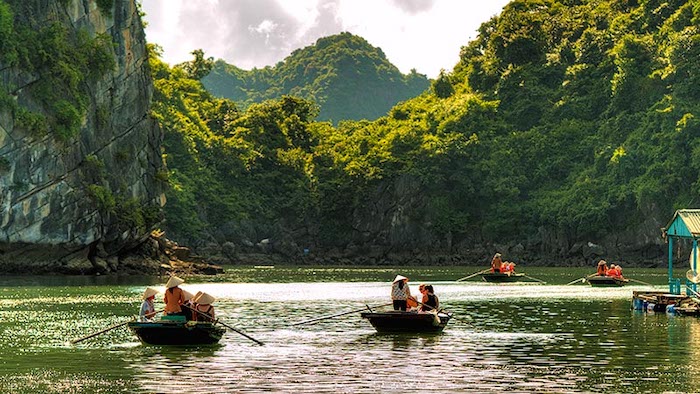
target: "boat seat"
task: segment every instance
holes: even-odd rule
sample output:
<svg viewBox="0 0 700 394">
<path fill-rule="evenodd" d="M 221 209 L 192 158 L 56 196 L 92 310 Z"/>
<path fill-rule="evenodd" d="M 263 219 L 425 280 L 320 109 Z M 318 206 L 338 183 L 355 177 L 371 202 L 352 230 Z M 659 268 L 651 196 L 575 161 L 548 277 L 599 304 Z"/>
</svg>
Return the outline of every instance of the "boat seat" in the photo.
<svg viewBox="0 0 700 394">
<path fill-rule="evenodd" d="M 179 315 L 164 315 L 166 316 L 162 316 L 161 320 L 165 321 L 182 322 L 186 322 L 186 320 L 185 316 Z"/>
</svg>

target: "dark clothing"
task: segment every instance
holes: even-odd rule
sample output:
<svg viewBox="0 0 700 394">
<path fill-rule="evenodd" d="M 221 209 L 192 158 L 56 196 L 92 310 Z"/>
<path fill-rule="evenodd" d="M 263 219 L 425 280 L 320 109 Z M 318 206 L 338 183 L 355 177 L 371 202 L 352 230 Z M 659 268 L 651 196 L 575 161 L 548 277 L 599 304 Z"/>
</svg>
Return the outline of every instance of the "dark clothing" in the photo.
<svg viewBox="0 0 700 394">
<path fill-rule="evenodd" d="M 396 310 L 406 311 L 407 307 L 407 301 L 405 300 L 393 300 L 393 309 Z"/>
<path fill-rule="evenodd" d="M 213 319 L 211 318 L 212 314 L 213 307 L 211 304 L 206 310 L 202 309 L 203 305 L 198 305 L 196 308 L 196 312 L 194 312 L 197 316 L 197 321 L 209 322 L 213 322 Z M 201 312 L 202 313 L 197 313 L 197 312 Z"/>
<path fill-rule="evenodd" d="M 435 310 L 438 306 L 438 297 L 433 294 L 427 294 L 427 298 L 428 298 L 426 302 L 424 302 L 421 308 L 422 311 L 428 311 Z"/>
</svg>

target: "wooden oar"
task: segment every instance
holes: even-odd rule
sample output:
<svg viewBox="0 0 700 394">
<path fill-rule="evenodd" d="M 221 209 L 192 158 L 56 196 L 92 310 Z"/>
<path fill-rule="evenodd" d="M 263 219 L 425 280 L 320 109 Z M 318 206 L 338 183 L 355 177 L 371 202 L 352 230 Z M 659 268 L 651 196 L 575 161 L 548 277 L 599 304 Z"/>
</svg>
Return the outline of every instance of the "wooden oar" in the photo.
<svg viewBox="0 0 700 394">
<path fill-rule="evenodd" d="M 75 344 L 91 338 L 96 336 L 107 332 L 122 326 L 126 325 L 130 322 L 134 321 L 133 319 L 129 319 L 131 320 L 121 323 L 117 324 L 102 330 L 86 336 L 73 340 L 69 343 L 74 344 Z M 155 314 L 163 312 L 165 310 L 160 310 L 152 313 Z"/>
<path fill-rule="evenodd" d="M 471 278 L 475 276 L 489 272 L 491 270 L 490 268 L 472 274 L 462 278 L 456 280 L 456 282 L 460 282 Z"/>
<path fill-rule="evenodd" d="M 365 306 L 365 308 L 354 310 L 337 314 L 325 316 L 321 317 L 294 323 L 285 325 L 281 327 L 288 327 L 300 325 L 308 323 L 314 323 L 323 320 L 359 312 L 366 310 L 368 308 L 376 308 L 388 306 L 393 305 L 393 301 L 392 303 L 369 307 L 370 306 Z"/>
<path fill-rule="evenodd" d="M 71 341 L 70 343 L 72 344 L 76 344 L 83 341 L 96 336 L 107 332 L 122 326 L 126 325 L 130 322 L 134 320 L 133 319 L 119 324 L 117 324 L 102 330 L 83 337 Z"/>
<path fill-rule="evenodd" d="M 586 277 L 580 277 L 582 278 L 578 278 L 575 280 L 570 282 L 565 285 L 566 286 L 570 285 L 575 284 L 581 281 L 583 283 L 585 283 Z"/>
<path fill-rule="evenodd" d="M 625 278 L 628 279 L 630 281 L 635 282 L 646 285 L 653 286 L 652 284 L 642 281 L 634 279 L 629 278 Z"/>
<path fill-rule="evenodd" d="M 541 283 L 546 284 L 546 282 L 530 276 L 523 274 L 523 276 L 530 279 Z"/>
<path fill-rule="evenodd" d="M 587 279 L 597 275 L 597 273 L 594 274 L 588 275 L 589 276 L 579 278 L 573 281 L 566 284 L 567 286 L 570 285 L 574 284 L 580 281 L 584 284 Z"/>
<path fill-rule="evenodd" d="M 184 305 L 180 305 L 205 317 L 214 322 L 214 324 L 218 323 L 231 330 L 262 346 L 264 345 L 264 343 L 256 339 L 237 329 L 215 318 L 208 314 L 189 307 Z"/>
</svg>

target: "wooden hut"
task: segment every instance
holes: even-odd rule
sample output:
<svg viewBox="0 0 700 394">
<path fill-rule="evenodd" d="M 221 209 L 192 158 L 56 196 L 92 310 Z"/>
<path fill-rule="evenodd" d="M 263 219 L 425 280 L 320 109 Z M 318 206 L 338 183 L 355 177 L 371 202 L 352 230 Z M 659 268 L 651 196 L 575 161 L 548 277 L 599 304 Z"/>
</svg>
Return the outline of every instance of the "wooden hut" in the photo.
<svg viewBox="0 0 700 394">
<path fill-rule="evenodd" d="M 668 269 L 669 291 L 672 294 L 681 294 L 681 279 L 673 278 L 673 252 L 674 242 L 681 240 L 688 240 L 692 241 L 692 250 L 690 256 L 690 269 L 687 273 L 685 280 L 686 291 L 686 295 L 697 294 L 697 283 L 700 279 L 698 276 L 698 251 L 697 247 L 700 236 L 700 209 L 684 209 L 677 210 L 667 226 L 662 229 L 663 236 L 668 244 Z"/>
</svg>

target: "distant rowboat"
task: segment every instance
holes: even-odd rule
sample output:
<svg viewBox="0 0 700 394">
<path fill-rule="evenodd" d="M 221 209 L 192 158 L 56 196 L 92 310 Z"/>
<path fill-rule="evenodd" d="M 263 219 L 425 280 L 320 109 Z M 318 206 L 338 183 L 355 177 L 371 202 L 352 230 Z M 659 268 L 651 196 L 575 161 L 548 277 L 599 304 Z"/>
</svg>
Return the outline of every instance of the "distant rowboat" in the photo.
<svg viewBox="0 0 700 394">
<path fill-rule="evenodd" d="M 629 279 L 615 277 L 605 276 L 595 276 L 586 278 L 586 280 L 591 286 L 596 287 L 618 287 L 623 286 L 629 283 Z"/>
<path fill-rule="evenodd" d="M 490 272 L 481 274 L 483 280 L 487 282 L 498 283 L 503 283 L 518 282 L 525 279 L 525 274 L 521 273 L 510 273 Z"/>
<path fill-rule="evenodd" d="M 425 313 L 394 311 L 387 312 L 367 312 L 361 313 L 361 317 L 367 319 L 379 333 L 437 333 L 443 331 L 452 316 L 444 313 Z"/>
</svg>

